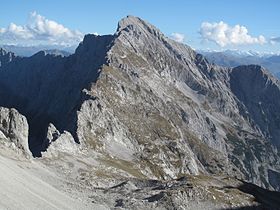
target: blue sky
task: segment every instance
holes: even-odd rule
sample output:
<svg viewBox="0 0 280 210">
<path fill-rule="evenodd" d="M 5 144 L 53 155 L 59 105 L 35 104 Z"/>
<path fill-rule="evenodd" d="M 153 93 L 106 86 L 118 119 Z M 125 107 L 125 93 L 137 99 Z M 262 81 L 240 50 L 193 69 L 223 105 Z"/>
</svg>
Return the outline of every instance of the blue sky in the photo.
<svg viewBox="0 0 280 210">
<path fill-rule="evenodd" d="M 148 21 L 156 26 L 168 36 L 172 37 L 189 45 L 196 49 L 233 49 L 267 51 L 279 52 L 280 50 L 280 29 L 279 25 L 280 15 L 279 11 L 280 5 L 280 1 L 274 0 L 268 0 L 264 1 L 256 0 L 236 0 L 232 1 L 228 0 L 208 0 L 202 1 L 172 0 L 109 0 L 105 1 L 87 0 L 24 0 L 0 0 L 1 7 L 0 18 L 0 44 L 71 44 L 79 41 L 84 34 L 89 33 L 107 34 L 112 33 L 116 30 L 118 20 L 127 15 L 132 15 L 140 17 Z"/>
</svg>

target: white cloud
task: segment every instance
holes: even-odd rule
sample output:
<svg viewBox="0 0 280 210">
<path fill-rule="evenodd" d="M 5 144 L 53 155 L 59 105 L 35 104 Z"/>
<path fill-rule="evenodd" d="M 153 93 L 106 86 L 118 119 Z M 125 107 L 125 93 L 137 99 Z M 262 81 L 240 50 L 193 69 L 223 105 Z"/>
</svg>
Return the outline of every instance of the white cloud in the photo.
<svg viewBox="0 0 280 210">
<path fill-rule="evenodd" d="M 51 45 L 55 44 L 60 45 L 69 45 L 76 44 L 81 41 L 83 37 L 82 33 L 76 30 L 71 30 L 60 24 L 54 21 L 48 19 L 40 15 L 35 12 L 31 12 L 29 16 L 28 22 L 24 25 L 17 25 L 12 23 L 6 28 L 0 28 L 0 39 L 1 44 L 20 44 L 27 45 L 44 44 Z"/>
<path fill-rule="evenodd" d="M 171 36 L 172 39 L 178 42 L 184 42 L 185 39 L 185 35 L 180 33 L 172 33 Z"/>
<path fill-rule="evenodd" d="M 218 23 L 214 22 L 215 23 L 203 22 L 201 25 L 199 33 L 201 34 L 203 40 L 211 41 L 214 42 L 220 46 L 223 47 L 227 45 L 239 45 L 258 44 L 262 44 L 266 43 L 266 41 L 265 37 L 261 35 L 257 37 L 254 37 L 248 34 L 248 29 L 244 26 L 237 25 L 233 26 L 230 26 L 222 21 Z"/>
</svg>

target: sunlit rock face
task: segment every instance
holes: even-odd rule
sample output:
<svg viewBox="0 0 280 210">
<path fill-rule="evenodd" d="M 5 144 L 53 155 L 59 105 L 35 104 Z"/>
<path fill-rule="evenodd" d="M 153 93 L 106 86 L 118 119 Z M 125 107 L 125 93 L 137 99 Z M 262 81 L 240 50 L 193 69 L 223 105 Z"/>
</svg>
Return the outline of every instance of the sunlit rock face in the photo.
<svg viewBox="0 0 280 210">
<path fill-rule="evenodd" d="M 28 145 L 28 131 L 29 129 L 28 124 L 26 118 L 17 111 L 18 110 L 0 107 L 0 137 L 1 145 L 4 145 L 11 149 L 12 149 L 19 154 L 21 154 L 27 157 L 31 157 L 31 154 Z"/>
</svg>

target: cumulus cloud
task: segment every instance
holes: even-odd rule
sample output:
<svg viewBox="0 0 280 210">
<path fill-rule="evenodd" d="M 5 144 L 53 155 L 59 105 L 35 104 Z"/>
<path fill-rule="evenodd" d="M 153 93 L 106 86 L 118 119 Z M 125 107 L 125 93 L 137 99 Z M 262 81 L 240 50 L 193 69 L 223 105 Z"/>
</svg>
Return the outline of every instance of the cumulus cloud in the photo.
<svg viewBox="0 0 280 210">
<path fill-rule="evenodd" d="M 227 45 L 239 45 L 258 44 L 262 44 L 266 43 L 266 41 L 265 37 L 261 35 L 257 37 L 252 37 L 254 36 L 249 35 L 248 30 L 245 26 L 236 25 L 234 26 L 230 26 L 222 21 L 218 23 L 214 22 L 215 23 L 203 22 L 201 25 L 199 32 L 203 40 L 211 41 L 217 44 L 222 47 L 223 47 Z"/>
<path fill-rule="evenodd" d="M 54 45 L 52 44 L 61 45 L 70 45 L 75 44 L 81 41 L 83 37 L 82 33 L 76 30 L 72 30 L 52 20 L 49 20 L 43 16 L 35 12 L 31 12 L 29 16 L 28 22 L 24 25 L 16 25 L 15 23 L 11 23 L 8 27 L 4 28 L 0 28 L 0 36 L 1 44 L 21 44 L 25 45 L 32 44 L 45 44 L 50 45 L 48 44 Z"/>
<path fill-rule="evenodd" d="M 184 42 L 185 39 L 185 35 L 180 33 L 172 33 L 171 36 L 172 39 L 178 42 Z"/>
</svg>

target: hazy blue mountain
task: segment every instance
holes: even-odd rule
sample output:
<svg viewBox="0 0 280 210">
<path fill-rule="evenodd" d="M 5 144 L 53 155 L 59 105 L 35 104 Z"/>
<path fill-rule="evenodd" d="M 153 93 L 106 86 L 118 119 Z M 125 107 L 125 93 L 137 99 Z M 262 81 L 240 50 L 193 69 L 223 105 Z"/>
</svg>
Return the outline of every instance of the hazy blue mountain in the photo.
<svg viewBox="0 0 280 210">
<path fill-rule="evenodd" d="M 261 54 L 257 52 L 251 52 L 253 51 L 246 52 L 231 50 L 225 50 L 227 51 L 222 51 L 218 52 L 214 51 L 198 51 L 202 54 L 211 62 L 215 63 L 221 66 L 228 67 L 235 67 L 241 65 L 248 65 L 253 64 L 260 65 L 268 69 L 268 70 L 279 78 L 280 72 L 280 55 L 276 54 Z"/>
</svg>

